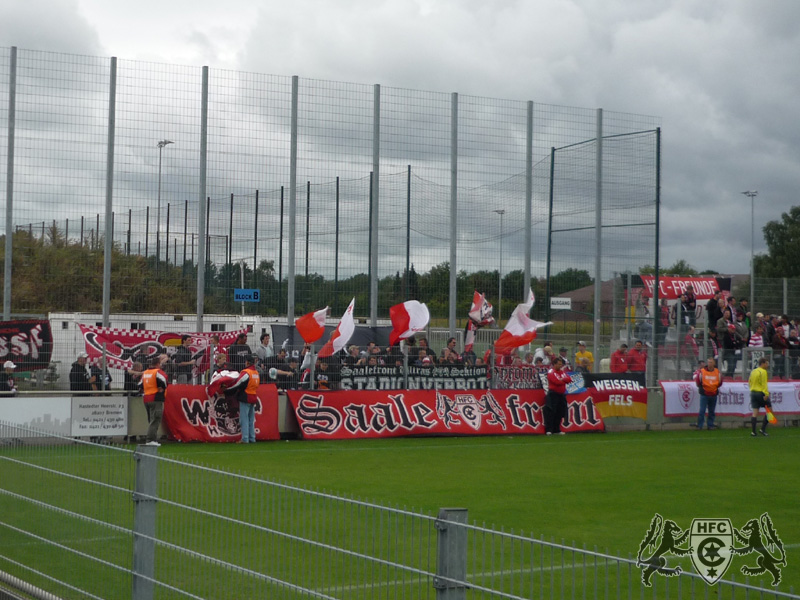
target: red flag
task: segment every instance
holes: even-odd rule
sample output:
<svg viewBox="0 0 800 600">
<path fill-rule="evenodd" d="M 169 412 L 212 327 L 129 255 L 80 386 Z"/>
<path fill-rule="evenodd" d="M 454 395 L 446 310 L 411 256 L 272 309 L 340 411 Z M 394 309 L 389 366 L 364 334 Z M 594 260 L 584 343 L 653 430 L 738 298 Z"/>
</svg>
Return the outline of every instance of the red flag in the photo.
<svg viewBox="0 0 800 600">
<path fill-rule="evenodd" d="M 534 303 L 534 295 L 530 290 L 528 302 L 516 306 L 503 332 L 495 343 L 495 354 L 509 354 L 513 349 L 530 343 L 536 336 L 536 330 L 552 323 L 541 323 L 530 318 L 528 314 Z"/>
<path fill-rule="evenodd" d="M 344 348 L 350 339 L 354 331 L 355 327 L 353 314 L 355 298 L 353 298 L 328 342 L 319 350 L 318 357 L 322 358 L 330 356 Z"/>
<path fill-rule="evenodd" d="M 235 383 L 239 375 L 239 371 L 222 370 L 224 371 L 216 371 L 212 377 L 211 381 L 207 387 L 206 385 L 206 390 L 209 396 L 212 397 L 220 391 L 220 387 L 224 385 L 227 387 Z"/>
<path fill-rule="evenodd" d="M 313 343 L 320 339 L 324 334 L 324 327 L 328 306 L 323 309 L 309 313 L 297 319 L 295 325 L 299 333 L 306 343 Z"/>
<path fill-rule="evenodd" d="M 395 346 L 400 340 L 409 338 L 417 332 L 424 330 L 430 319 L 429 312 L 425 304 L 422 304 L 415 300 L 411 300 L 401 304 L 395 305 L 390 308 L 390 317 L 393 327 L 390 337 L 390 345 Z"/>
</svg>

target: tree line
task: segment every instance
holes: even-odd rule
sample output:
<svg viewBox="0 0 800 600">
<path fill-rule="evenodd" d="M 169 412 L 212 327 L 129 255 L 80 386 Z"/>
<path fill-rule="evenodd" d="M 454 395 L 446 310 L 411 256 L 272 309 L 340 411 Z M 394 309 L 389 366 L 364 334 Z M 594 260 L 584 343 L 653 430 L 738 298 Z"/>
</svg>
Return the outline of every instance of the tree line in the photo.
<svg viewBox="0 0 800 600">
<path fill-rule="evenodd" d="M 49 312 L 102 312 L 104 246 L 102 237 L 80 242 L 66 239 L 65 234 L 54 225 L 37 237 L 31 230 L 18 230 L 13 235 L 12 288 L 11 310 L 16 314 L 45 314 Z M 197 306 L 197 266 L 190 261 L 177 264 L 151 256 L 131 254 L 115 243 L 112 247 L 111 313 L 157 313 L 194 314 Z M 233 299 L 233 289 L 243 286 L 261 290 L 261 302 L 246 306 L 246 313 L 276 316 L 286 314 L 287 283 L 285 278 L 278 282 L 275 260 L 261 260 L 255 268 L 245 263 L 206 264 L 204 310 L 207 314 L 240 312 L 242 306 Z M 417 299 L 427 304 L 433 318 L 448 317 L 450 265 L 445 261 L 420 274 L 412 264 L 409 270 L 380 278 L 378 284 L 378 313 L 388 317 L 389 306 L 407 299 Z M 344 310 L 352 297 L 356 298 L 357 316 L 367 316 L 370 307 L 369 274 L 361 273 L 337 280 L 317 273 L 295 276 L 295 314 L 299 315 L 329 305 L 334 315 Z M 763 229 L 768 253 L 754 257 L 756 277 L 800 277 L 800 262 L 796 258 L 800 249 L 800 207 L 793 207 L 778 220 L 768 222 Z M 456 276 L 459 320 L 468 313 L 474 289 L 484 293 L 493 305 L 498 306 L 499 271 L 495 270 L 461 271 Z M 550 277 L 550 295 L 555 296 L 590 285 L 595 281 L 585 269 L 569 268 Z M 523 270 L 517 269 L 502 276 L 503 316 L 507 318 L 515 305 L 525 298 Z M 682 259 L 660 270 L 661 275 L 692 276 L 717 274 L 714 270 L 699 270 Z M 547 314 L 545 278 L 532 278 L 531 285 L 539 301 L 533 311 L 533 316 L 542 318 Z M 654 274 L 653 265 L 645 265 L 639 269 L 639 274 Z M 0 255 L 4 261 L 5 236 L 1 236 Z"/>
<path fill-rule="evenodd" d="M 67 238 L 55 225 L 38 236 L 26 229 L 13 233 L 12 284 L 12 311 L 16 314 L 45 314 L 49 312 L 102 312 L 104 246 L 102 238 L 81 243 Z M 115 243 L 112 247 L 110 312 L 115 313 L 157 313 L 194 314 L 197 306 L 197 266 L 190 261 L 177 264 L 155 257 L 127 253 L 122 245 Z M 246 313 L 273 316 L 286 314 L 287 280 L 278 281 L 275 260 L 261 260 L 255 268 L 246 263 L 206 264 L 204 310 L 208 314 L 239 313 L 242 304 L 234 301 L 233 289 L 243 287 L 260 289 L 260 303 L 246 303 Z M 448 318 L 450 265 L 445 261 L 419 274 L 412 263 L 409 270 L 382 277 L 378 282 L 378 313 L 387 317 L 390 306 L 408 299 L 416 299 L 427 304 L 433 318 Z M 295 279 L 295 314 L 299 315 L 329 305 L 334 315 L 344 310 L 352 297 L 356 298 L 356 316 L 368 316 L 370 303 L 369 275 L 363 272 L 338 280 L 314 272 L 308 275 L 298 274 Z M 497 270 L 460 271 L 456 278 L 458 302 L 456 315 L 465 317 L 470 307 L 474 289 L 484 293 L 493 305 L 498 306 L 499 274 Z M 524 274 L 520 268 L 503 275 L 503 316 L 507 318 L 515 305 L 525 299 Z M 570 268 L 551 277 L 550 293 L 554 296 L 592 284 L 593 279 L 586 270 Z M 544 278 L 532 278 L 531 284 L 539 302 L 533 313 L 544 317 L 546 285 Z M 3 235 L 0 256 L 5 259 L 5 240 Z"/>
</svg>

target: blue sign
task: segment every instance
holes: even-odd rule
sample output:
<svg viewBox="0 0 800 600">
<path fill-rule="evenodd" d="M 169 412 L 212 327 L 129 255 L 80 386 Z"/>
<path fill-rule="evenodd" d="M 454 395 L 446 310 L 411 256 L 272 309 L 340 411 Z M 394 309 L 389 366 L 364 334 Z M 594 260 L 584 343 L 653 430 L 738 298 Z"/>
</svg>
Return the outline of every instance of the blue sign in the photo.
<svg viewBox="0 0 800 600">
<path fill-rule="evenodd" d="M 260 289 L 246 289 L 234 288 L 234 300 L 237 302 L 260 302 Z"/>
</svg>

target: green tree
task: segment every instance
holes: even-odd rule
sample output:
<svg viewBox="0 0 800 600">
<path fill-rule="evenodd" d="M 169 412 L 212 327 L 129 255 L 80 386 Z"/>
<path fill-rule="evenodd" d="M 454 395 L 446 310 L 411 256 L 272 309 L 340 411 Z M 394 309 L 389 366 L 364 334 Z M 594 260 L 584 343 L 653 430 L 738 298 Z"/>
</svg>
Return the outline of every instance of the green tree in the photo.
<svg viewBox="0 0 800 600">
<path fill-rule="evenodd" d="M 550 278 L 550 296 L 555 296 L 591 285 L 594 281 L 587 271 L 573 268 L 569 268 L 558 273 Z"/>
<path fill-rule="evenodd" d="M 674 276 L 695 277 L 700 274 L 697 269 L 696 269 L 684 259 L 677 260 L 673 265 L 666 267 L 661 266 L 659 276 Z M 641 275 L 654 275 L 655 269 L 653 265 L 645 265 L 638 270 Z M 717 271 L 709 270 L 704 270 L 702 274 L 715 274 Z"/>
<path fill-rule="evenodd" d="M 793 206 L 788 213 L 782 213 L 780 221 L 770 221 L 763 227 L 763 232 L 768 251 L 766 255 L 755 256 L 754 265 L 755 274 L 759 277 L 795 277 L 800 276 L 800 263 L 797 259 L 800 254 L 800 206 Z"/>
</svg>

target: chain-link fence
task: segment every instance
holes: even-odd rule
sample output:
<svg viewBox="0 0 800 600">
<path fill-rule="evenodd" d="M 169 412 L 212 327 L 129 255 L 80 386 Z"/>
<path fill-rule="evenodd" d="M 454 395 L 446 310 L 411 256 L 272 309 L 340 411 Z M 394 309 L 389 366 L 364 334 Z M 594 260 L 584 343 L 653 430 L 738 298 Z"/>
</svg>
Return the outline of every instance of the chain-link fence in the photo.
<svg viewBox="0 0 800 600">
<path fill-rule="evenodd" d="M 0 48 L 0 181 L 0 194 L 12 237 L 4 250 L 12 255 L 4 273 L 4 313 L 8 316 L 66 311 L 169 313 L 238 312 L 234 288 L 261 289 L 260 303 L 246 305 L 248 314 L 292 316 L 327 305 L 340 312 L 356 296 L 356 316 L 374 320 L 388 316 L 388 306 L 411 297 L 429 304 L 435 324 L 456 329 L 464 321 L 474 289 L 487 294 L 501 318 L 506 318 L 530 285 L 538 293 L 540 317 L 547 313 L 547 276 L 561 282 L 550 289 L 553 294 L 656 261 L 658 118 L 597 110 L 397 88 Z"/>
<path fill-rule="evenodd" d="M 467 509 L 442 509 L 435 515 L 363 501 L 194 464 L 161 455 L 156 447 L 123 448 L 89 443 L 0 422 L 0 584 L 37 598 L 104 598 L 146 600 L 169 598 L 202 599 L 244 597 L 346 599 L 403 598 L 444 600 L 558 598 L 659 598 L 692 599 L 715 594 L 727 598 L 797 598 L 792 589 L 780 591 L 729 575 L 711 588 L 696 574 L 675 564 L 673 556 L 658 559 L 671 576 L 655 575 L 659 562 L 639 557 L 620 557 L 596 548 L 589 549 L 469 522 Z"/>
</svg>

